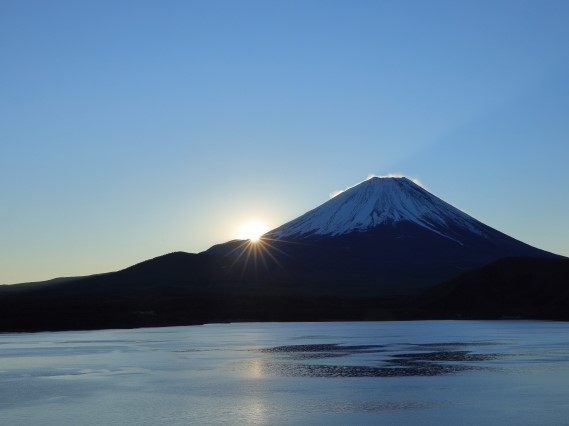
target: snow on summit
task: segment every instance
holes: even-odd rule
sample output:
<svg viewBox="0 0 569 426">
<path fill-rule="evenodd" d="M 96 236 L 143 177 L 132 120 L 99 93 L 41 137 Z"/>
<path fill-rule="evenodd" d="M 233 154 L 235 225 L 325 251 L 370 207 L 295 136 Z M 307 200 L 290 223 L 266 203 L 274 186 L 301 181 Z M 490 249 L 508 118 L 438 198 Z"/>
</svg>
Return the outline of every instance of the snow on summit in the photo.
<svg viewBox="0 0 569 426">
<path fill-rule="evenodd" d="M 403 221 L 409 221 L 454 240 L 446 231 L 450 228 L 462 228 L 478 234 L 484 234 L 486 226 L 425 190 L 405 177 L 373 177 L 339 194 L 318 207 L 268 233 L 270 237 L 280 239 L 313 235 L 339 235 L 367 230 L 383 224 L 391 224 Z"/>
</svg>

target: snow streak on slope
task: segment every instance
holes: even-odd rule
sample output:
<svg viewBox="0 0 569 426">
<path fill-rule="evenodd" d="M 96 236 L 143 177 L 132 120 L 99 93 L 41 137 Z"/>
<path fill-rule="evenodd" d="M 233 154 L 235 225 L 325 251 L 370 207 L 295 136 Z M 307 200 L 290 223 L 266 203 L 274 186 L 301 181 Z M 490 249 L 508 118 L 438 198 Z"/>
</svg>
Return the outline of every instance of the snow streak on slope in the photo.
<svg viewBox="0 0 569 426">
<path fill-rule="evenodd" d="M 283 239 L 313 235 L 338 235 L 369 230 L 383 224 L 392 224 L 403 221 L 409 221 L 436 233 L 456 241 L 450 229 L 462 229 L 483 236 L 491 229 L 480 222 L 438 198 L 406 178 L 393 177 L 385 178 L 373 177 L 341 193 L 320 206 L 268 233 L 271 238 Z"/>
</svg>

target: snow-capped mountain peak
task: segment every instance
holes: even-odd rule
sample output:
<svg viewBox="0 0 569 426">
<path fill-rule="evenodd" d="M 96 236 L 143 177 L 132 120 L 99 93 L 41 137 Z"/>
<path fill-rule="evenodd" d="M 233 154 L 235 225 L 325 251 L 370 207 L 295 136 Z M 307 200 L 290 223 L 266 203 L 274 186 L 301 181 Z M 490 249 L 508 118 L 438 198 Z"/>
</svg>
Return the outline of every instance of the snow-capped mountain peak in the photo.
<svg viewBox="0 0 569 426">
<path fill-rule="evenodd" d="M 295 219 L 269 232 L 267 236 L 277 239 L 287 239 L 293 237 L 302 237 L 314 235 L 341 235 L 353 232 L 362 232 L 384 224 L 392 224 L 404 221 L 412 222 L 448 238 L 455 240 L 454 233 L 450 229 L 463 228 L 480 235 L 486 234 L 486 226 L 425 190 L 405 177 L 373 177 L 337 195 L 318 207 Z"/>
</svg>

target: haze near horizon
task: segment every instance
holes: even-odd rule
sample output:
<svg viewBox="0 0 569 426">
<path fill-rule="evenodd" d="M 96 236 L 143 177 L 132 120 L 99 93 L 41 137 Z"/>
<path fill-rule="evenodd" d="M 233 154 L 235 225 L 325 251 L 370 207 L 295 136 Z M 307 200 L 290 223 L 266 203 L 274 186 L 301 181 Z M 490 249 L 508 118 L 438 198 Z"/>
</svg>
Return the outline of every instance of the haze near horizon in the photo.
<svg viewBox="0 0 569 426">
<path fill-rule="evenodd" d="M 113 271 L 171 251 L 198 252 L 236 237 L 246 224 L 262 224 L 271 230 L 324 202 L 334 192 L 355 184 L 370 174 L 402 173 L 420 179 L 429 191 L 486 224 L 536 247 L 569 257 L 568 195 L 569 117 L 569 3 L 564 1 L 394 2 L 381 1 L 240 2 L 208 1 L 135 2 L 5 1 L 0 16 L 1 59 L 0 180 L 0 284 Z"/>
</svg>

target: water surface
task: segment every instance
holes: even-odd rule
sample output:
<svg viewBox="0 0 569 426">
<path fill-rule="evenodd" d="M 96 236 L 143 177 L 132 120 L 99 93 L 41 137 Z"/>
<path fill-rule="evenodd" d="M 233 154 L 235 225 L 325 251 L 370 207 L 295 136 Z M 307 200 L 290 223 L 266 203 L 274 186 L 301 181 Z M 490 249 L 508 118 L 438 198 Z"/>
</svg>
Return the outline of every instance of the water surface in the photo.
<svg viewBox="0 0 569 426">
<path fill-rule="evenodd" d="M 0 423 L 13 425 L 112 424 L 130 425 L 245 424 L 462 424 L 512 424 L 521 425 L 568 424 L 569 415 L 569 323 L 537 321 L 410 321 L 404 322 L 268 323 L 224 324 L 187 327 L 0 335 Z"/>
</svg>

